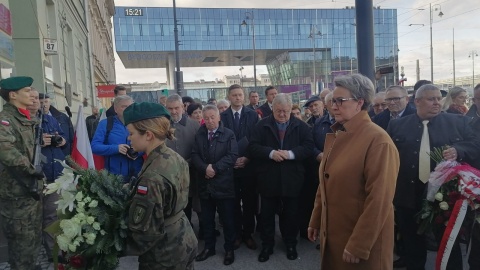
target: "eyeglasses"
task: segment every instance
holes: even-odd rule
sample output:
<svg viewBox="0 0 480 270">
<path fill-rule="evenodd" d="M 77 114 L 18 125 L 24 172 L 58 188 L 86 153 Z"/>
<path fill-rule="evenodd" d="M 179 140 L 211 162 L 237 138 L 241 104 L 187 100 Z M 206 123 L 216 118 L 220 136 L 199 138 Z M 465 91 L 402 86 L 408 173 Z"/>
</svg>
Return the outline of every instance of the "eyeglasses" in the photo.
<svg viewBox="0 0 480 270">
<path fill-rule="evenodd" d="M 392 102 L 391 101 L 395 102 L 395 103 L 400 101 L 401 99 L 405 97 L 404 95 L 403 97 L 399 97 L 387 98 L 384 100 L 388 103 Z"/>
<path fill-rule="evenodd" d="M 385 108 L 389 106 L 385 103 L 380 103 L 382 104 L 375 104 L 371 107 L 378 108 L 380 107 Z"/>
<path fill-rule="evenodd" d="M 355 98 L 344 98 L 338 97 L 340 98 L 332 98 L 332 101 L 331 99 L 332 104 L 336 104 L 338 106 L 342 106 L 343 102 L 351 100 L 353 100 L 357 101 L 357 99 Z"/>
</svg>

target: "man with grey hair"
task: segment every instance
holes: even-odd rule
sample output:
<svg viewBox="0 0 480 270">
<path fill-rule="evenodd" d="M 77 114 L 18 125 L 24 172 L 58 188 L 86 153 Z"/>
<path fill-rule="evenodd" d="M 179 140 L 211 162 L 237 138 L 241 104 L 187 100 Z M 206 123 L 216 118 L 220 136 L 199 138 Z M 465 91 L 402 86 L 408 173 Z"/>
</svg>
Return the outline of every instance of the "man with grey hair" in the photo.
<svg viewBox="0 0 480 270">
<path fill-rule="evenodd" d="M 381 127 L 386 130 L 390 121 L 390 120 L 397 119 L 404 117 L 408 115 L 414 114 L 416 110 L 412 107 L 408 105 L 409 98 L 407 90 L 401 86 L 394 85 L 387 88 L 385 94 L 385 102 L 388 108 L 379 114 L 373 117 L 372 121 Z"/>
<path fill-rule="evenodd" d="M 203 251 L 196 258 L 197 261 L 203 261 L 216 254 L 215 247 L 216 243 L 215 234 L 215 216 L 217 209 L 223 222 L 225 256 L 223 264 L 228 265 L 234 263 L 234 242 L 236 237 L 234 212 L 235 208 L 235 193 L 233 169 L 237 158 L 237 143 L 235 137 L 234 132 L 223 126 L 220 121 L 220 115 L 218 109 L 215 105 L 206 105 L 202 111 L 205 124 L 201 126 L 195 136 L 195 141 L 192 153 L 192 161 L 197 171 L 199 192 L 201 207 L 201 221 L 203 225 L 205 244 Z"/>
<path fill-rule="evenodd" d="M 197 184 L 194 167 L 191 160 L 191 155 L 195 139 L 195 135 L 200 127 L 199 123 L 189 117 L 185 114 L 182 99 L 179 95 L 175 94 L 169 96 L 166 100 L 166 107 L 171 116 L 171 127 L 175 129 L 174 135 L 175 139 L 166 141 L 166 145 L 184 158 L 188 162 L 189 166 L 190 180 L 189 193 L 188 197 L 189 197 L 187 206 L 184 210 L 189 221 L 191 222 L 193 197 L 197 194 Z"/>
<path fill-rule="evenodd" d="M 105 169 L 114 174 L 123 176 L 123 182 L 128 183 L 132 176 L 136 176 L 139 172 L 143 164 L 143 160 L 139 154 L 131 150 L 130 143 L 128 139 L 129 133 L 123 123 L 123 113 L 126 108 L 133 103 L 133 99 L 129 96 L 125 95 L 120 95 L 115 98 L 113 107 L 116 114 L 100 121 L 93 137 L 91 144 L 93 154 L 105 157 Z"/>
<path fill-rule="evenodd" d="M 385 101 L 385 97 L 386 93 L 383 91 L 375 94 L 371 107 L 372 107 L 372 109 L 369 113 L 370 117 L 374 117 L 374 116 L 379 114 L 384 111 L 387 107 L 387 103 Z"/>
<path fill-rule="evenodd" d="M 261 235 L 262 243 L 262 248 L 257 261 L 264 262 L 269 260 L 269 256 L 273 253 L 275 233 L 275 213 L 279 211 L 279 224 L 286 247 L 287 258 L 294 261 L 298 256 L 296 248 L 297 243 L 298 225 L 297 216 L 299 196 L 304 182 L 304 160 L 312 156 L 313 143 L 312 134 L 307 124 L 291 115 L 292 102 L 290 97 L 285 94 L 278 94 L 273 101 L 272 114 L 258 122 L 254 129 L 249 146 L 250 155 L 256 165 L 256 179 L 258 184 L 257 188 L 261 196 L 261 213 L 260 222 L 262 229 Z M 283 207 L 278 208 L 279 204 Z"/>
<path fill-rule="evenodd" d="M 422 208 L 425 191 L 430 173 L 434 168 L 436 164 L 432 162 L 429 154 L 431 150 L 449 145 L 442 153 L 443 159 L 462 161 L 469 163 L 473 162 L 477 159 L 480 152 L 480 141 L 470 126 L 468 117 L 453 114 L 441 113 L 441 104 L 442 96 L 438 87 L 427 83 L 419 88 L 415 97 L 416 113 L 401 118 L 390 122 L 387 131 L 397 147 L 400 157 L 400 167 L 398 175 L 394 200 L 398 229 L 402 236 L 405 249 L 405 260 L 407 269 L 424 269 L 426 260 L 427 250 L 425 244 L 425 235 L 417 233 L 419 226 L 417 222 L 417 214 Z M 462 256 L 458 241 L 453 247 L 451 255 L 446 269 L 462 269 Z M 436 235 L 440 241 L 443 231 Z"/>
</svg>

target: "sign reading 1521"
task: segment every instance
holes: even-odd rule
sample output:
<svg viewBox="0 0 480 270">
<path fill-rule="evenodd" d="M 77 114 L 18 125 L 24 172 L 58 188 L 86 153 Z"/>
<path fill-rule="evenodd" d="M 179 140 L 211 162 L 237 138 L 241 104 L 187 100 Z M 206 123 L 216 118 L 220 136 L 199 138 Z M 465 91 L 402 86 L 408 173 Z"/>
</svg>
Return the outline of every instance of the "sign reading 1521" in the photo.
<svg viewBox="0 0 480 270">
<path fill-rule="evenodd" d="M 57 40 L 55 39 L 44 39 L 44 53 L 47 55 L 54 55 L 58 54 L 57 44 Z"/>
<path fill-rule="evenodd" d="M 143 16 L 143 9 L 139 8 L 125 8 L 125 16 Z"/>
</svg>

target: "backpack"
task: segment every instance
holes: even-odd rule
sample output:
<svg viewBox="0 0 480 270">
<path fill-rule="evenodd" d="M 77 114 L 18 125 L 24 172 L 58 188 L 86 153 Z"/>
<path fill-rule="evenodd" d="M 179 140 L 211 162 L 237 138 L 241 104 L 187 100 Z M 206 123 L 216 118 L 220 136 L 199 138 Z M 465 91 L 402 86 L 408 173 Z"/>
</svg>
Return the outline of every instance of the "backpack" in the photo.
<svg viewBox="0 0 480 270">
<path fill-rule="evenodd" d="M 107 117 L 107 122 L 106 131 L 103 144 L 107 144 L 108 142 L 109 135 L 112 129 L 113 129 L 114 117 L 115 116 L 111 116 Z"/>
</svg>

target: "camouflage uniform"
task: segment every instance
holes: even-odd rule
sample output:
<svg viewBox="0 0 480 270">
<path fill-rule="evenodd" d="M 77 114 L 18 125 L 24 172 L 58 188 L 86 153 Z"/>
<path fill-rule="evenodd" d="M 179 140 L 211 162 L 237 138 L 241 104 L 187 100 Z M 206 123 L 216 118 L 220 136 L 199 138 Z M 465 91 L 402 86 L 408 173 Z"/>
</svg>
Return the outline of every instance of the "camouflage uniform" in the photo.
<svg viewBox="0 0 480 270">
<path fill-rule="evenodd" d="M 41 241 L 42 215 L 42 202 L 33 200 L 29 194 L 28 186 L 30 181 L 35 181 L 33 175 L 35 170 L 31 162 L 33 158 L 34 144 L 34 132 L 36 121 L 28 119 L 19 112 L 17 108 L 8 102 L 0 114 L 0 213 L 3 218 L 2 228 L 5 236 L 8 242 L 9 260 L 12 269 L 19 269 L 23 270 L 34 269 Z"/>
<path fill-rule="evenodd" d="M 129 231 L 127 255 L 139 255 L 139 269 L 183 270 L 188 269 L 193 269 L 193 262 L 196 256 L 198 243 L 191 226 L 183 210 L 188 203 L 189 177 L 188 164 L 183 158 L 164 144 L 162 144 L 151 152 L 144 163 L 137 182 L 132 187 L 132 199 L 129 211 L 128 223 Z"/>
</svg>

